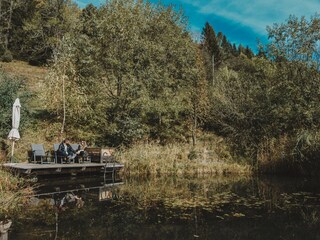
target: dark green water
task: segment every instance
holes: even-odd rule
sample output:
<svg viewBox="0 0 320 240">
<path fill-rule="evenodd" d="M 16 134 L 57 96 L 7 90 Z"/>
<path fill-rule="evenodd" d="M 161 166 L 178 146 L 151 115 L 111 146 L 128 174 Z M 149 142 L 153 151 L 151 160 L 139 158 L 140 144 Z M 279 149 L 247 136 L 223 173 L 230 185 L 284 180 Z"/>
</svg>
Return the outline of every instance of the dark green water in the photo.
<svg viewBox="0 0 320 240">
<path fill-rule="evenodd" d="M 191 239 L 253 239 L 257 240 L 264 239 L 301 239 L 305 240 L 314 239 L 320 239 L 320 185 L 318 180 L 261 177 L 257 178 L 231 177 L 209 177 L 183 179 L 174 177 L 149 179 L 124 179 L 122 183 L 107 185 L 103 187 L 103 179 L 63 179 L 58 182 L 50 180 L 40 182 L 38 193 L 44 195 L 33 197 L 30 201 L 30 206 L 26 206 L 24 212 L 15 218 L 8 236 L 8 240 L 49 239 L 180 239 L 186 240 Z"/>
</svg>

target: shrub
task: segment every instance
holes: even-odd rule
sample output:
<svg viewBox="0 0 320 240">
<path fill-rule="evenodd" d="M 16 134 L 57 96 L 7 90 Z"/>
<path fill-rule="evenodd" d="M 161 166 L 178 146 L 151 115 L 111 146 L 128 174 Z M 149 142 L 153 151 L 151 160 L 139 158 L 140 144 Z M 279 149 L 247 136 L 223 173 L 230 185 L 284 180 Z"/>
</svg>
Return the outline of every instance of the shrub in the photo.
<svg viewBox="0 0 320 240">
<path fill-rule="evenodd" d="M 5 50 L 4 54 L 2 56 L 2 61 L 5 62 L 12 62 L 13 61 L 13 57 L 11 51 L 9 50 Z"/>
<path fill-rule="evenodd" d="M 4 54 L 5 50 L 5 49 L 4 45 L 0 44 L 0 56 L 2 56 Z"/>
<path fill-rule="evenodd" d="M 7 135 L 11 129 L 12 105 L 15 99 L 19 97 L 21 102 L 24 104 L 30 96 L 30 93 L 26 90 L 22 80 L 11 76 L 0 71 L 0 139 L 6 139 Z M 29 120 L 29 112 L 25 106 L 21 109 L 21 113 L 23 116 L 20 123 L 20 129 L 22 130 Z"/>
</svg>

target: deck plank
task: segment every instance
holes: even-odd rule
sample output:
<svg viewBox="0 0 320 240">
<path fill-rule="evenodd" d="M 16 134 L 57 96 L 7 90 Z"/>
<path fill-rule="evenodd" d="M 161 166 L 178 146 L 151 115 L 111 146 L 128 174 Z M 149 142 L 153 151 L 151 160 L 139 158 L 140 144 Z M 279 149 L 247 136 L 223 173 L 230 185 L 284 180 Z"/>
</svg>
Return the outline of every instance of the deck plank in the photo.
<svg viewBox="0 0 320 240">
<path fill-rule="evenodd" d="M 33 169 L 46 169 L 65 168 L 74 168 L 93 167 L 113 167 L 120 168 L 125 166 L 123 164 L 115 163 L 113 166 L 113 163 L 106 163 L 108 164 L 102 163 L 83 163 L 59 164 L 43 164 L 23 163 L 5 163 L 4 162 L 3 167 L 7 168 L 26 169 L 24 170 Z"/>
<path fill-rule="evenodd" d="M 35 173 L 38 175 L 49 175 L 56 174 L 75 173 L 79 173 L 101 172 L 101 170 L 106 169 L 112 170 L 113 169 L 118 170 L 124 167 L 124 165 L 119 163 L 81 163 L 59 164 L 45 164 L 23 163 L 5 163 L 1 166 L 6 169 L 11 170 L 25 174 L 30 175 L 28 174 Z"/>
</svg>

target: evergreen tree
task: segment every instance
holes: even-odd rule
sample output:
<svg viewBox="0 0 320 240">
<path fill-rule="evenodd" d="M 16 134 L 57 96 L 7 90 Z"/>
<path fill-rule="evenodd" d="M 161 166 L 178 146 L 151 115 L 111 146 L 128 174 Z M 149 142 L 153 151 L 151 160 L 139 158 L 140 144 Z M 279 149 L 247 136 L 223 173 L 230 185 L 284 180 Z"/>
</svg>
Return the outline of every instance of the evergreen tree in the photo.
<svg viewBox="0 0 320 240">
<path fill-rule="evenodd" d="M 223 54 L 224 61 L 225 60 L 226 60 L 232 56 L 233 55 L 232 52 L 232 44 L 230 43 L 225 35 L 223 35 L 222 40 L 221 46 Z"/>
<path fill-rule="evenodd" d="M 217 42 L 220 47 L 222 46 L 223 36 L 224 36 L 222 32 L 218 32 L 217 37 Z"/>
<path fill-rule="evenodd" d="M 82 29 L 81 28 L 82 33 L 83 33 L 91 37 L 92 37 L 97 34 L 97 30 L 96 23 L 98 16 L 98 10 L 93 4 L 89 4 L 83 9 L 81 13 L 80 18 Z"/>
<path fill-rule="evenodd" d="M 204 28 L 203 28 L 201 45 L 202 45 L 205 62 L 206 69 L 206 73 L 208 82 L 212 82 L 214 77 L 213 74 L 214 69 L 218 68 L 222 61 L 222 55 L 221 51 L 216 35 L 212 26 L 207 22 L 206 23 Z"/>
<path fill-rule="evenodd" d="M 235 43 L 234 45 L 233 43 L 232 48 L 232 55 L 234 56 L 238 56 L 238 51 Z"/>
<path fill-rule="evenodd" d="M 240 44 L 238 47 L 238 51 L 237 49 L 238 55 L 245 54 L 245 48 Z"/>
<path fill-rule="evenodd" d="M 244 54 L 250 59 L 252 59 L 254 57 L 254 53 L 253 52 L 249 47 L 248 45 L 244 51 Z"/>
<path fill-rule="evenodd" d="M 260 48 L 258 52 L 257 57 L 261 58 L 265 58 L 266 59 L 267 58 L 266 53 L 263 49 Z"/>
<path fill-rule="evenodd" d="M 220 63 L 221 61 L 221 54 L 220 47 L 218 43 L 218 39 L 217 38 L 214 30 L 212 26 L 207 22 L 206 23 L 204 29 L 203 27 L 202 38 L 202 45 L 206 50 L 211 57 L 214 56 L 216 64 Z"/>
<path fill-rule="evenodd" d="M 221 46 L 225 52 L 229 52 L 228 51 L 229 44 L 226 36 L 224 34 L 223 36 Z"/>
</svg>

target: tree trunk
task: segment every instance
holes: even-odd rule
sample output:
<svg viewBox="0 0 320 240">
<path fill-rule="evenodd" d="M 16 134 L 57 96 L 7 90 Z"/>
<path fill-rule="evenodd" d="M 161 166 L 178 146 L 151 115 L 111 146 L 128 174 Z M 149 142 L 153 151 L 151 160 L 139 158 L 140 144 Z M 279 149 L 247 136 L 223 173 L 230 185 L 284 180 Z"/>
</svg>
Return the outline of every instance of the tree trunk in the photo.
<svg viewBox="0 0 320 240">
<path fill-rule="evenodd" d="M 121 96 L 122 88 L 122 76 L 118 75 L 117 84 L 117 96 Z"/>
<path fill-rule="evenodd" d="M 212 86 L 214 86 L 214 76 L 215 70 L 214 69 L 215 65 L 214 54 L 212 56 Z"/>
<path fill-rule="evenodd" d="M 196 138 L 197 122 L 197 115 L 196 106 L 194 106 L 193 120 L 192 135 L 192 143 L 194 147 L 196 144 L 197 139 Z"/>
<path fill-rule="evenodd" d="M 2 17 L 3 13 L 2 12 L 2 0 L 0 0 L 0 45 L 1 45 L 3 40 L 2 37 L 3 30 L 1 24 L 3 22 Z"/>
<path fill-rule="evenodd" d="M 63 119 L 61 131 L 61 136 L 64 132 L 65 127 L 66 115 L 66 104 L 65 89 L 65 70 L 63 70 L 62 83 L 62 89 L 63 105 Z"/>
<path fill-rule="evenodd" d="M 0 0 L 0 24 L 2 21 L 2 0 Z"/>
<path fill-rule="evenodd" d="M 11 27 L 12 16 L 13 8 L 13 0 L 11 0 L 10 3 L 9 11 L 9 15 L 7 27 L 7 31 L 5 37 L 5 50 L 9 49 L 8 48 L 9 40 L 9 38 Z"/>
</svg>

